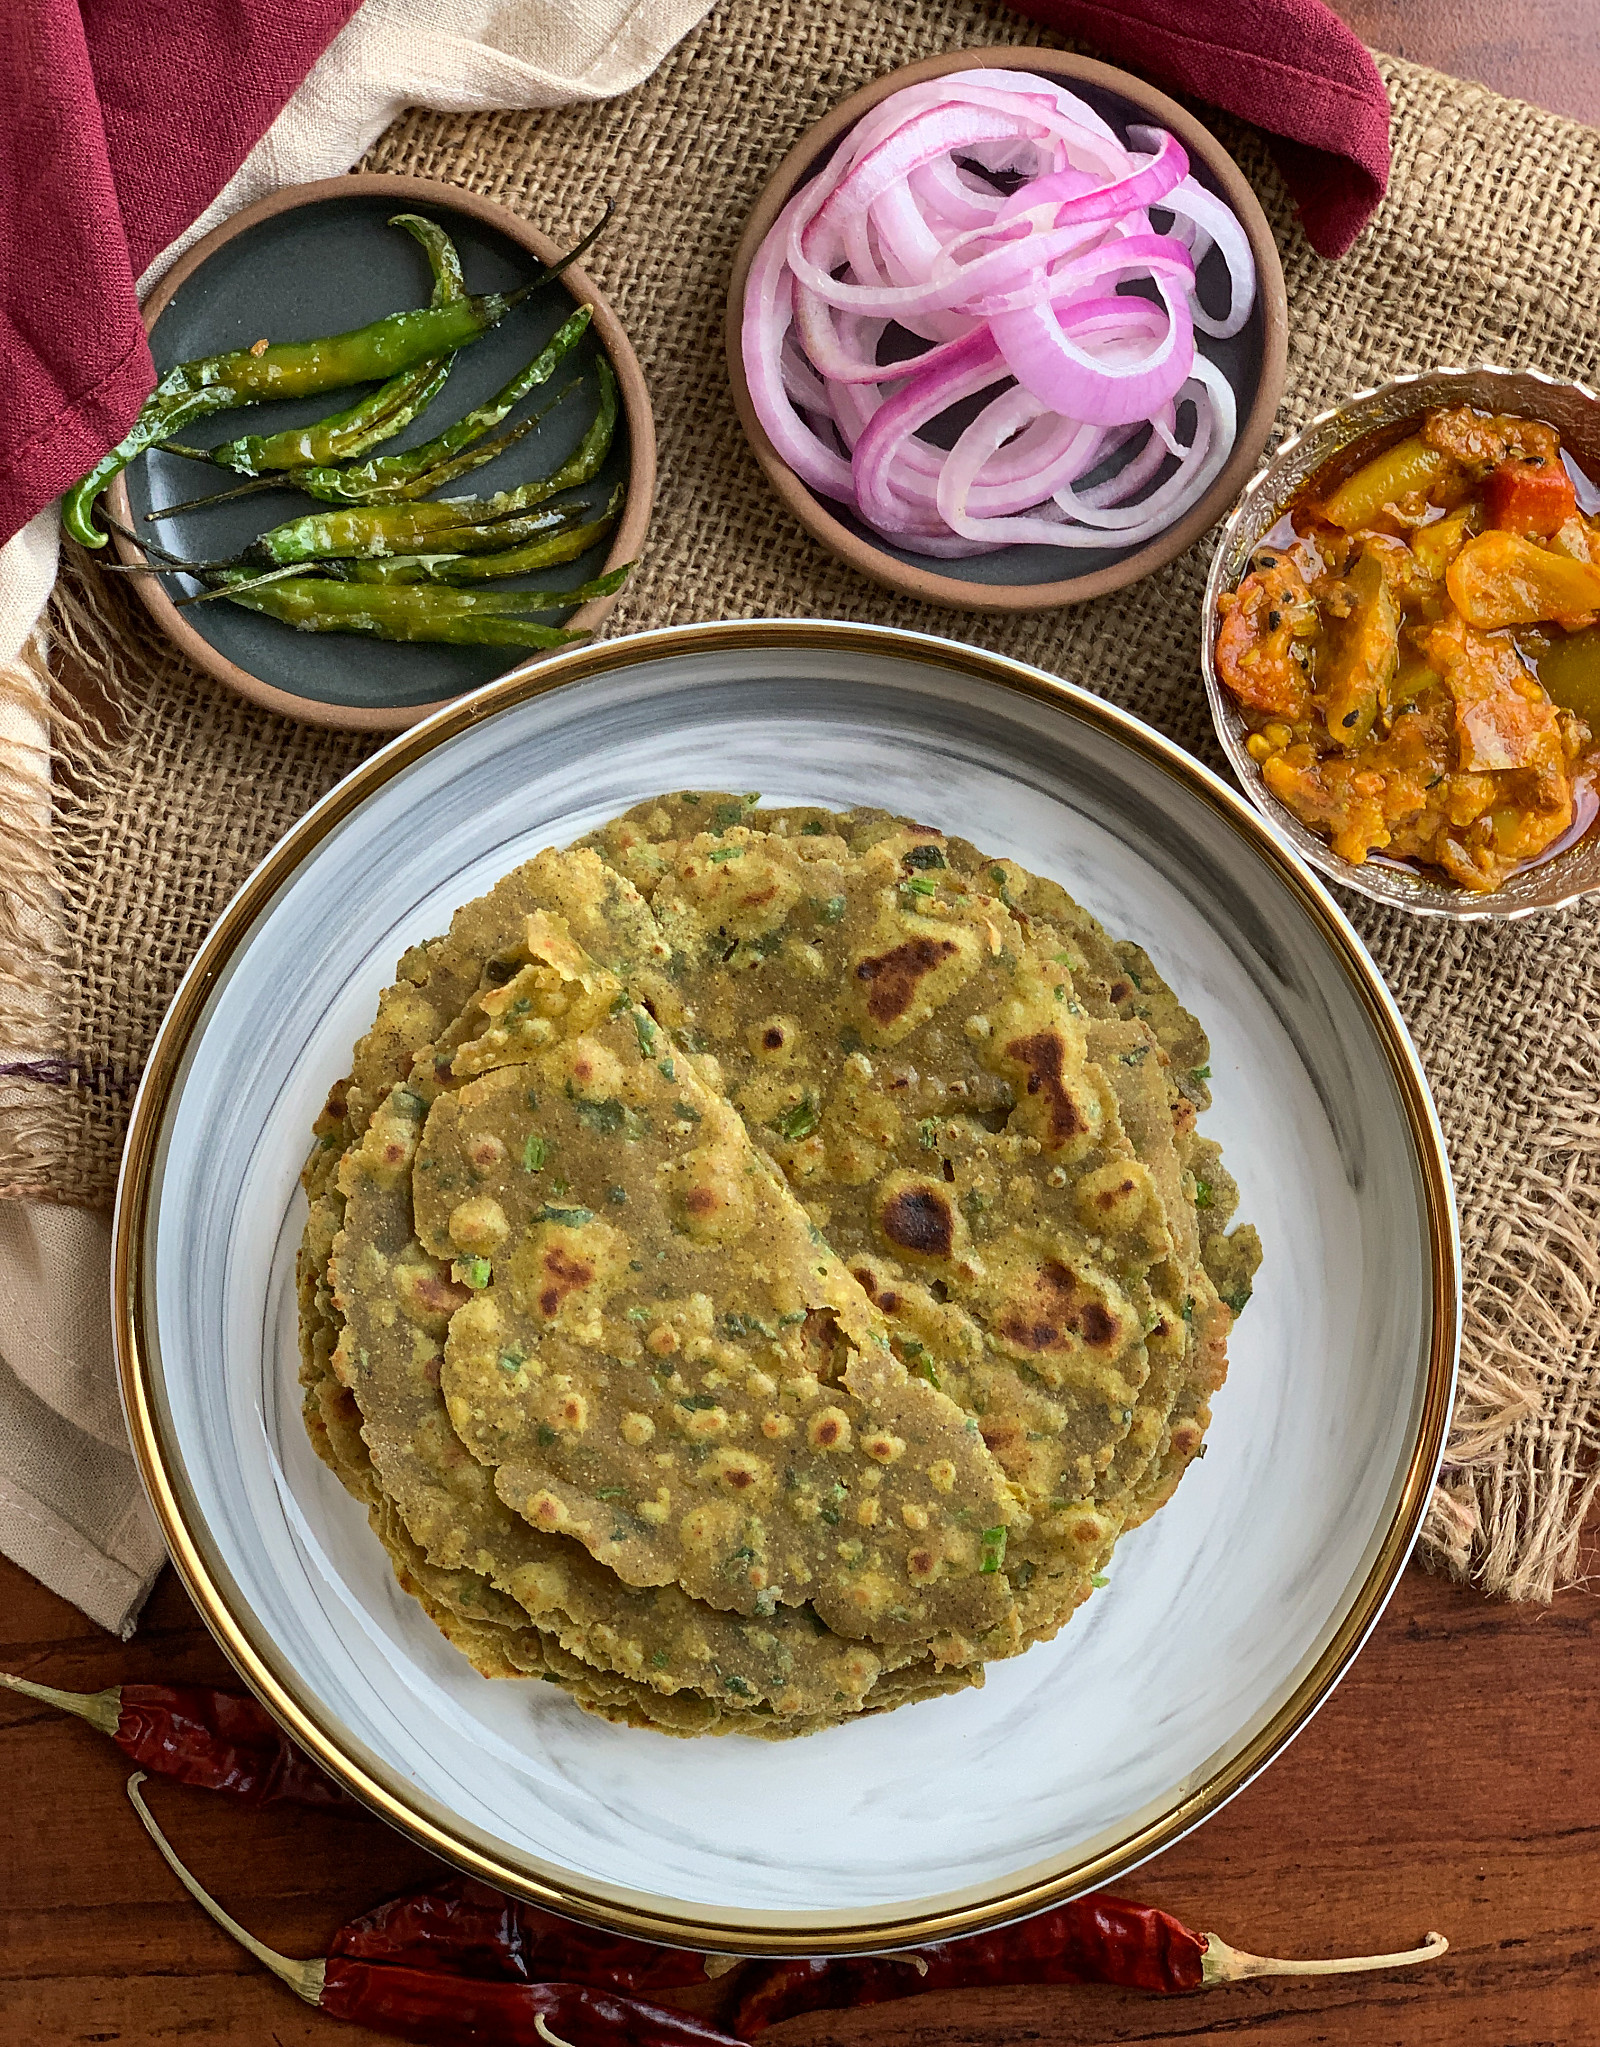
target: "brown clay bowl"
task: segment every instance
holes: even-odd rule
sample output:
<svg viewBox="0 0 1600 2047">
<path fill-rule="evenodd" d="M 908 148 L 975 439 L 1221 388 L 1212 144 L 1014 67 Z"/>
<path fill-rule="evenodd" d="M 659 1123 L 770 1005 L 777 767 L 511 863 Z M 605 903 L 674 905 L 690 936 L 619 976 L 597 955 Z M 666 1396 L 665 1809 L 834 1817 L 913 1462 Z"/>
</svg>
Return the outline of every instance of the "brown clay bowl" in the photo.
<svg viewBox="0 0 1600 2047">
<path fill-rule="evenodd" d="M 142 308 L 158 368 L 257 339 L 340 332 L 427 297 L 426 271 L 414 242 L 385 223 L 393 213 L 419 211 L 443 222 L 457 243 L 470 290 L 513 289 L 563 252 L 546 235 L 504 207 L 451 185 L 396 175 L 342 176 L 280 191 L 224 221 L 173 266 Z M 258 705 L 312 724 L 371 731 L 398 730 L 526 661 L 522 648 L 387 643 L 344 634 L 309 634 L 220 600 L 178 609 L 162 578 L 130 577 L 159 627 L 195 665 Z M 618 377 L 622 414 L 608 463 L 583 495 L 600 503 L 617 482 L 627 485 L 626 505 L 613 533 L 587 556 L 528 578 L 550 589 L 569 588 L 638 557 L 648 525 L 655 487 L 655 439 L 649 400 L 638 362 L 613 311 L 576 264 L 457 357 L 449 381 L 422 419 L 379 452 L 398 450 L 431 437 L 504 384 L 571 312 L 574 301 L 592 308 L 592 324 L 575 356 L 581 366 L 603 350 Z M 319 508 L 289 488 L 171 517 L 162 509 L 239 482 L 230 472 L 154 450 L 117 478 L 106 501 L 116 519 L 190 560 L 230 557 L 268 527 Z M 517 446 L 448 488 L 453 495 L 490 494 L 553 466 L 573 448 L 592 414 L 592 399 L 578 393 Z M 198 444 L 315 420 L 354 400 L 353 391 L 219 415 L 181 436 Z M 563 622 L 572 630 L 593 631 L 615 599 L 587 603 Z M 114 535 L 123 562 L 144 561 L 142 550 Z"/>
<path fill-rule="evenodd" d="M 1215 137 L 1174 100 L 1125 71 L 1067 52 L 1027 47 L 954 51 L 898 69 L 851 95 L 804 136 L 781 162 L 756 204 L 734 259 L 725 330 L 728 367 L 736 409 L 755 456 L 781 500 L 813 537 L 859 573 L 904 595 L 944 607 L 1002 613 L 1034 612 L 1092 599 L 1129 585 L 1178 556 L 1227 511 L 1260 455 L 1281 397 L 1286 365 L 1287 306 L 1282 267 L 1268 224 L 1250 185 Z M 1247 234 L 1258 274 L 1257 305 L 1241 334 L 1226 342 L 1206 341 L 1206 351 L 1229 378 L 1238 401 L 1239 424 L 1233 454 L 1204 497 L 1170 528 L 1125 555 L 1022 546 L 954 563 L 918 555 L 873 533 L 847 508 L 812 491 L 778 454 L 755 415 L 743 367 L 740 332 L 745 283 L 756 252 L 780 212 L 801 185 L 823 167 L 839 142 L 872 107 L 907 85 L 978 67 L 1029 71 L 1061 81 L 1089 102 L 1119 133 L 1128 122 L 1159 125 L 1178 136 L 1196 176 L 1230 206 Z"/>
</svg>

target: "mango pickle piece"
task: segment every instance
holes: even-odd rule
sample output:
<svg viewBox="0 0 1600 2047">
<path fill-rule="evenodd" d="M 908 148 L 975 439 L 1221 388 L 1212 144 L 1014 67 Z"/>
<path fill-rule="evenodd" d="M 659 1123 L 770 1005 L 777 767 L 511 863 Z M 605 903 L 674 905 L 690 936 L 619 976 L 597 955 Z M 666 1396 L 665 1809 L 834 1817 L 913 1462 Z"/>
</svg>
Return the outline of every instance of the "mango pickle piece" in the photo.
<svg viewBox="0 0 1600 2047">
<path fill-rule="evenodd" d="M 1321 513 L 1328 523 L 1351 532 L 1370 524 L 1387 507 L 1414 492 L 1424 491 L 1451 467 L 1450 458 L 1417 435 L 1409 437 L 1362 466 L 1321 505 Z"/>
<path fill-rule="evenodd" d="M 1600 626 L 1592 626 L 1556 638 L 1538 653 L 1535 663 L 1539 680 L 1553 703 L 1583 719 L 1592 730 L 1600 731 Z"/>
<path fill-rule="evenodd" d="M 1368 737 L 1381 711 L 1387 709 L 1389 688 L 1398 666 L 1400 614 L 1382 557 L 1367 547 L 1343 582 L 1355 603 L 1347 616 L 1330 624 L 1328 650 L 1318 669 L 1318 700 L 1330 735 L 1345 751 L 1352 751 Z"/>
<path fill-rule="evenodd" d="M 1493 529 L 1465 544 L 1449 567 L 1446 579 L 1449 595 L 1468 625 L 1484 632 L 1582 615 L 1600 608 L 1600 567 L 1573 560 L 1516 534 Z"/>
<path fill-rule="evenodd" d="M 1482 522 L 1480 510 L 1475 500 L 1457 510 L 1414 531 L 1410 541 L 1412 553 L 1426 574 L 1435 581 L 1442 580 L 1451 562 L 1467 540 L 1480 530 Z"/>
</svg>

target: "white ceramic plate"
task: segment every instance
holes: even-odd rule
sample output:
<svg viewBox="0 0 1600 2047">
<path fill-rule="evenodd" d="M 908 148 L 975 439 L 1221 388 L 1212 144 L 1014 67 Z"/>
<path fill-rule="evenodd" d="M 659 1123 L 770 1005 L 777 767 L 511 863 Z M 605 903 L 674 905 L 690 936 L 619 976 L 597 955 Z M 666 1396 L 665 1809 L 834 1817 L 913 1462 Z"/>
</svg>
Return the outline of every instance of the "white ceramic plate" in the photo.
<svg viewBox="0 0 1600 2047">
<path fill-rule="evenodd" d="M 1448 1419 L 1457 1337 L 1458 1257 L 1443 1144 L 1411 1045 L 1371 962 L 1332 901 L 1236 795 L 1144 726 L 1036 671 L 939 640 L 850 626 L 771 622 L 686 628 L 588 648 L 491 687 L 397 741 L 330 795 L 271 855 L 220 921 L 168 1015 L 136 1107 L 115 1228 L 118 1347 L 135 1440 L 177 1561 L 207 1618 L 247 1679 L 299 1738 L 392 1821 L 489 1879 L 592 1919 L 698 1945 L 766 1951 L 882 1946 L 992 1922 L 1111 1878 L 1213 1810 L 1286 1742 L 1321 1701 L 1381 1609 L 1421 1521 Z M 1053 1643 L 992 1667 L 987 1687 L 788 1744 L 666 1738 L 589 1719 L 551 1685 L 483 1681 L 399 1591 L 361 1513 L 312 1453 L 300 1424 L 293 1274 L 308 1127 L 401 952 L 517 862 L 660 790 L 695 785 L 762 791 L 770 800 L 889 805 L 1058 877 L 1119 934 L 1139 939 L 1211 1032 L 1216 1106 L 1209 1115 L 1266 1254 L 1208 1444 L 1170 1506 L 1116 1549 L 1109 1584 Z"/>
</svg>

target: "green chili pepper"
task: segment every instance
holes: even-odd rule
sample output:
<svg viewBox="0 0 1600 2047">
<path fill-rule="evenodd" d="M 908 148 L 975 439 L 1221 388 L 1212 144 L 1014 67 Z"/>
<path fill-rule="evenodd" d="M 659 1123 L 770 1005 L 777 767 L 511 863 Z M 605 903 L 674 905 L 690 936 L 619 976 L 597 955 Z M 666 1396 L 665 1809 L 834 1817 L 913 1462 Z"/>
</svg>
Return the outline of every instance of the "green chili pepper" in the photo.
<svg viewBox="0 0 1600 2047">
<path fill-rule="evenodd" d="M 468 558 L 446 556 L 410 558 L 384 563 L 355 565 L 347 570 L 343 563 L 309 565 L 312 573 L 335 571 L 339 581 L 392 584 L 447 583 L 462 580 L 449 575 L 449 566 Z M 526 592 L 527 597 L 544 597 L 544 610 L 570 608 L 614 594 L 623 586 L 634 564 L 629 563 L 580 585 L 559 592 Z M 220 582 L 204 592 L 175 600 L 180 608 L 210 601 L 236 598 L 248 591 L 307 573 L 307 565 L 298 564 L 250 575 L 240 583 Z M 584 529 L 586 544 L 524 567 L 545 567 L 581 554 L 605 528 Z M 509 568 L 501 572 L 507 575 L 523 571 Z M 496 557 L 474 559 L 493 562 Z"/>
<path fill-rule="evenodd" d="M 556 648 L 583 639 L 586 635 L 528 622 L 529 615 L 556 608 L 562 600 L 554 594 L 535 591 L 463 591 L 424 585 L 355 584 L 311 576 L 274 581 L 268 586 L 228 593 L 235 603 L 309 632 L 352 632 L 390 641 Z"/>
<path fill-rule="evenodd" d="M 169 517 L 265 489 L 290 485 L 323 502 L 352 505 L 397 503 L 417 498 L 497 458 L 540 424 L 551 408 L 580 387 L 577 381 L 566 385 L 546 406 L 504 434 L 474 447 L 530 390 L 545 382 L 585 332 L 591 320 L 590 308 L 582 307 L 563 325 L 547 346 L 494 397 L 428 443 L 396 455 L 378 457 L 362 465 L 338 466 L 343 457 L 311 456 L 300 458 L 312 466 L 294 467 L 291 475 L 265 478 L 240 489 L 161 508 L 146 518 Z M 397 432 L 423 409 L 421 404 L 389 431 Z M 165 444 L 168 452 L 201 455 L 203 451 Z"/>
<path fill-rule="evenodd" d="M 428 358 L 451 352 L 480 338 L 526 297 L 549 281 L 593 240 L 599 226 L 560 263 L 513 292 L 468 295 L 445 304 L 396 313 L 349 332 L 309 341 L 272 344 L 257 353 L 247 348 L 179 364 L 160 380 L 129 432 L 63 499 L 62 522 L 69 535 L 92 548 L 104 547 L 107 537 L 93 522 L 94 503 L 116 475 L 139 454 L 198 419 L 214 413 L 276 399 L 305 396 L 390 377 Z"/>
<path fill-rule="evenodd" d="M 272 530 L 245 549 L 233 567 L 283 566 L 349 559 L 412 557 L 428 551 L 441 554 L 500 549 L 568 529 L 588 506 L 548 506 L 486 530 L 459 524 L 447 528 L 416 515 L 442 509 L 431 502 L 420 506 L 366 507 L 314 514 Z"/>
<path fill-rule="evenodd" d="M 242 562 L 270 566 L 337 557 L 371 557 L 488 551 L 516 546 L 545 530 L 543 522 L 527 528 L 525 516 L 554 495 L 591 480 L 609 453 L 617 418 L 617 386 L 609 365 L 603 356 L 597 362 L 600 396 L 596 417 L 573 456 L 553 474 L 491 497 L 365 506 L 309 514 L 269 530 L 246 549 Z"/>
<path fill-rule="evenodd" d="M 416 448 L 347 468 L 313 468 L 293 476 L 294 486 L 327 503 L 382 504 L 413 500 L 494 459 L 540 422 L 543 412 L 480 447 L 474 446 L 513 409 L 527 393 L 547 381 L 591 323 L 590 309 L 582 306 L 557 332 L 546 347 L 494 396 L 434 439 Z M 576 386 L 568 385 L 558 396 L 557 402 Z"/>
<path fill-rule="evenodd" d="M 405 583 L 428 582 L 455 584 L 474 583 L 523 574 L 578 558 L 606 536 L 614 525 L 624 497 L 620 487 L 600 517 L 527 543 L 522 546 L 487 554 L 438 553 L 351 562 L 347 570 L 348 580 L 364 582 Z M 624 571 L 616 571 L 619 580 L 613 587 L 619 587 Z M 612 594 L 595 588 L 590 595 Z"/>
<path fill-rule="evenodd" d="M 400 432 L 415 419 L 443 386 L 454 355 L 429 357 L 394 376 L 355 405 L 313 424 L 268 435 L 245 435 L 208 450 L 164 443 L 165 451 L 203 460 L 261 480 L 265 487 L 275 487 L 282 479 L 264 474 L 308 465 L 347 461 Z M 437 224 L 413 213 L 393 216 L 388 224 L 402 228 L 423 246 L 435 279 L 430 305 L 436 308 L 467 297 L 458 254 L 449 235 Z"/>
<path fill-rule="evenodd" d="M 304 573 L 303 565 L 294 564 L 287 567 L 263 572 L 240 585 L 237 591 L 221 583 L 202 592 L 177 598 L 174 605 L 180 609 L 220 599 L 242 596 L 243 592 Z M 193 573 L 168 567 L 153 571 L 160 574 Z M 222 573 L 233 574 L 230 567 Z"/>
</svg>

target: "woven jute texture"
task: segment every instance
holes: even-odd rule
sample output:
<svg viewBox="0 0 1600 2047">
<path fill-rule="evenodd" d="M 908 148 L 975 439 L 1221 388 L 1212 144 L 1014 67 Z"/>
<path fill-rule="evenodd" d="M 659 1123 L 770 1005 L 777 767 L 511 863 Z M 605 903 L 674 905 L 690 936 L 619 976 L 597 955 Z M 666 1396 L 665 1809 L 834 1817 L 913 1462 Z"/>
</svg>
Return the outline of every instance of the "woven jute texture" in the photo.
<svg viewBox="0 0 1600 2047">
<path fill-rule="evenodd" d="M 1083 608 L 1010 622 L 935 611 L 893 598 L 838 567 L 780 510 L 741 439 L 720 365 L 722 311 L 733 248 L 757 191 L 795 138 L 843 96 L 895 64 L 965 45 L 1038 42 L 1038 32 L 1000 8 L 947 0 L 736 0 L 717 9 L 645 86 L 620 101 L 541 114 L 408 115 L 386 134 L 364 167 L 455 181 L 531 216 L 559 239 L 580 230 L 604 191 L 618 200 L 617 221 L 592 260 L 636 346 L 654 397 L 662 483 L 651 541 L 608 631 L 739 615 L 822 615 L 922 628 L 997 649 L 1090 685 L 1217 764 L 1197 677 L 1198 607 L 1210 541 L 1129 592 Z M 5 942 L 18 1021 L 41 1051 L 0 1080 L 0 1184 L 9 1192 L 99 1204 L 111 1195 L 130 1097 L 164 1005 L 212 920 L 250 868 L 300 812 L 370 750 L 367 743 L 291 725 L 242 705 L 158 644 L 135 606 L 69 561 L 50 616 L 56 671 L 76 678 L 76 704 L 57 721 L 57 810 L 47 860 L 0 800 L 13 921 Z M 1347 902 L 1412 1026 L 1432 1080 L 1454 1162 L 1465 1251 L 1465 1359 L 1449 1461 L 1427 1525 L 1430 1559 L 1511 1598 L 1545 1598 L 1576 1569 L 1578 1528 L 1600 1479 L 1600 919 L 1594 906 L 1501 929 L 1410 920 Z M 1394 104 L 1394 186 L 1373 227 L 1337 266 L 1311 254 L 1257 134 L 1214 121 L 1261 195 L 1285 258 L 1292 324 L 1283 431 L 1349 391 L 1405 369 L 1481 359 L 1589 377 L 1600 340 L 1600 134 L 1403 62 L 1380 60 Z M 53 959 L 16 938 L 58 902 L 65 943 Z"/>
</svg>

